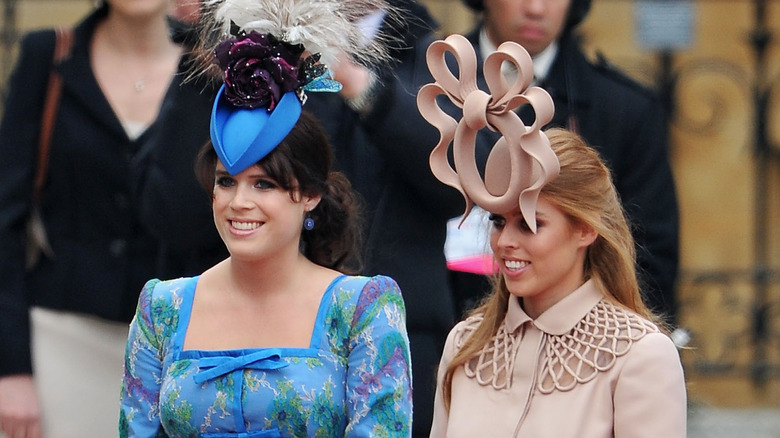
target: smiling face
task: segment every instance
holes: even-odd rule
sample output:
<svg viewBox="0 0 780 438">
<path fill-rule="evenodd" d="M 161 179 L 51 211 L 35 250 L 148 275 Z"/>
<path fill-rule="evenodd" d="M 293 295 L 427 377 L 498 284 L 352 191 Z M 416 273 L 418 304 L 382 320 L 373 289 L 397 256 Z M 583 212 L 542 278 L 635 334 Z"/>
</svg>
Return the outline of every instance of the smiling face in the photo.
<svg viewBox="0 0 780 438">
<path fill-rule="evenodd" d="M 491 246 L 500 271 L 511 294 L 522 298 L 523 308 L 530 317 L 535 318 L 583 284 L 586 249 L 596 239 L 596 234 L 592 229 L 572 223 L 559 208 L 550 202 L 542 195 L 539 199 L 536 212 L 537 230 L 536 235 L 529 229 L 518 209 L 504 215 L 491 215 L 493 226 L 491 233 Z"/>
<path fill-rule="evenodd" d="M 568 11 L 572 0 L 484 0 L 484 18 L 486 30 L 492 42 L 497 46 L 506 41 L 513 41 L 524 47 L 531 56 L 535 56 L 556 40 L 563 31 L 568 15 Z"/>
<path fill-rule="evenodd" d="M 278 182 L 271 178 L 263 168 L 257 165 L 251 167 L 234 176 L 230 175 L 219 161 L 216 166 L 215 181 L 213 191 L 213 208 L 215 224 L 220 235 L 233 259 L 263 259 L 298 255 L 304 215 L 316 206 L 320 198 L 302 196 L 298 193 L 291 197 L 290 192 L 280 186 Z"/>
</svg>

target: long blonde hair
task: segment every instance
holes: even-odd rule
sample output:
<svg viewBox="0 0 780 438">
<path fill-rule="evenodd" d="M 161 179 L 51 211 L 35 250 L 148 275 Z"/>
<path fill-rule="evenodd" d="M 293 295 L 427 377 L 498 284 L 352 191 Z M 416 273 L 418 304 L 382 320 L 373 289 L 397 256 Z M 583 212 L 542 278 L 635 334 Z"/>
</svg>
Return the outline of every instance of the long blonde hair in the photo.
<svg viewBox="0 0 780 438">
<path fill-rule="evenodd" d="M 541 194 L 564 213 L 572 223 L 586 225 L 595 230 L 598 236 L 588 249 L 584 266 L 585 280 L 592 279 L 605 298 L 649 319 L 657 320 L 642 301 L 636 273 L 636 261 L 634 241 L 610 173 L 596 151 L 588 146 L 580 136 L 564 129 L 554 128 L 546 131 L 560 164 L 560 174 L 542 189 Z M 442 389 L 446 405 L 449 409 L 451 394 L 452 378 L 456 369 L 478 354 L 497 332 L 506 315 L 510 294 L 501 275 L 497 274 L 493 279 L 493 291 L 470 315 L 482 315 L 482 321 L 456 354 L 445 372 Z"/>
</svg>

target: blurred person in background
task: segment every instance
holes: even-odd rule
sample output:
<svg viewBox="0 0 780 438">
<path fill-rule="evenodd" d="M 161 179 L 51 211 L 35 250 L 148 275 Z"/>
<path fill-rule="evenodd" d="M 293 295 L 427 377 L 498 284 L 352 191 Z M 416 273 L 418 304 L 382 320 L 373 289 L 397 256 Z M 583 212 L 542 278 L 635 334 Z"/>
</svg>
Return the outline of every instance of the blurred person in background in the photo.
<svg viewBox="0 0 780 438">
<path fill-rule="evenodd" d="M 117 406 L 127 328 L 144 282 L 159 273 L 159 243 L 140 219 L 139 192 L 151 152 L 161 148 L 198 148 L 208 140 L 207 124 L 213 98 L 200 83 L 182 83 L 192 59 L 185 44 L 187 25 L 167 17 L 178 13 L 172 0 L 109 0 L 99 3 L 72 31 L 73 41 L 68 56 L 57 65 L 51 66 L 56 37 L 53 29 L 31 32 L 23 38 L 16 66 L 11 78 L 0 133 L 0 300 L 0 428 L 9 438 L 98 437 L 116 436 Z M 56 68 L 63 83 L 53 126 L 46 178 L 39 205 L 50 250 L 29 268 L 25 267 L 25 223 L 31 211 L 41 122 L 49 72 Z"/>
</svg>

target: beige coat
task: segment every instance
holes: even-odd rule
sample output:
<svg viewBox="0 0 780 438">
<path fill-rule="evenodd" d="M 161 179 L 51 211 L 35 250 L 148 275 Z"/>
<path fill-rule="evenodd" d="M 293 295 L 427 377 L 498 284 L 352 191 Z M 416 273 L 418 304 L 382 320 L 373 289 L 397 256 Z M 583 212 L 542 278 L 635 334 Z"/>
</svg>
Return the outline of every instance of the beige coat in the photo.
<svg viewBox="0 0 780 438">
<path fill-rule="evenodd" d="M 490 345 L 483 349 L 481 354 L 456 371 L 453 377 L 451 407 L 448 414 L 442 399 L 441 386 L 444 370 L 464 341 L 479 323 L 481 317 L 472 317 L 458 324 L 449 334 L 440 365 L 431 437 L 444 437 L 612 438 L 674 438 L 686 436 L 686 390 L 680 358 L 673 342 L 652 323 L 603 299 L 593 282 L 589 281 L 534 320 L 525 314 L 515 297 L 510 297 L 508 313 L 502 326 Z"/>
</svg>

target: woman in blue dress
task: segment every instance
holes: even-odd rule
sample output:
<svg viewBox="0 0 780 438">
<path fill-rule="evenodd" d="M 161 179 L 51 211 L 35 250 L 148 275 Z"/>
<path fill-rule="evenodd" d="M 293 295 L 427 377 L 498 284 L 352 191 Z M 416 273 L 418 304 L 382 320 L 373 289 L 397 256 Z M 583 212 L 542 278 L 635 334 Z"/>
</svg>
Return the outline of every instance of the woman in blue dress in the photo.
<svg viewBox="0 0 780 438">
<path fill-rule="evenodd" d="M 345 264 L 353 260 L 358 239 L 357 200 L 345 176 L 331 170 L 331 153 L 326 136 L 318 122 L 301 108 L 303 92 L 315 77 L 327 84 L 315 59 L 301 60 L 304 48 L 266 33 L 245 29 L 218 46 L 215 53 L 226 80 L 215 100 L 211 123 L 211 142 L 201 151 L 195 169 L 211 195 L 215 225 L 231 256 L 196 277 L 149 281 L 143 288 L 127 342 L 119 428 L 122 437 L 410 437 L 412 415 L 410 358 L 403 299 L 395 281 L 387 276 L 364 277 L 344 274 Z"/>
</svg>

